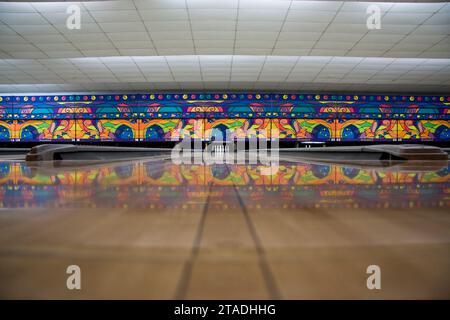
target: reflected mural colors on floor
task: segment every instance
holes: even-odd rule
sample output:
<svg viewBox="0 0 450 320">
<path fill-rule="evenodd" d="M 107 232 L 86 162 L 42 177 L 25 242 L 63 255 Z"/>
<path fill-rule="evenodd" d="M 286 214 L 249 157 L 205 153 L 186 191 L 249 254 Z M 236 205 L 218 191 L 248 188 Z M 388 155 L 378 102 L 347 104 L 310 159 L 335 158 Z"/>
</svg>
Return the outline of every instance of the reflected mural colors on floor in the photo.
<svg viewBox="0 0 450 320">
<path fill-rule="evenodd" d="M 149 209 L 170 208 L 188 209 L 196 205 L 195 199 L 204 195 L 205 187 L 211 184 L 224 187 L 220 194 L 210 195 L 210 199 L 219 203 L 228 189 L 236 187 L 245 196 L 248 206 L 262 209 L 271 207 L 288 208 L 381 208 L 446 207 L 450 205 L 448 197 L 450 177 L 450 166 L 445 164 L 432 169 L 413 171 L 399 167 L 390 167 L 384 168 L 331 164 L 297 163 L 284 162 L 270 175 L 261 173 L 264 165 L 236 165 L 224 164 L 202 165 L 177 165 L 170 162 L 159 163 L 140 161 L 126 163 L 59 168 L 31 166 L 23 162 L 0 162 L 0 203 L 3 208 L 30 207 L 81 207 L 140 207 Z M 273 203 L 264 199 L 280 199 Z"/>
<path fill-rule="evenodd" d="M 75 164 L 56 167 L 52 165 L 31 166 L 23 162 L 0 162 L 0 298 L 23 298 L 102 299 L 106 298 L 145 299 L 311 299 L 450 298 L 450 196 L 450 180 L 449 163 L 438 163 L 434 166 L 414 169 L 403 163 L 392 167 L 360 166 L 282 161 L 272 175 L 262 175 L 262 166 L 222 164 L 208 165 L 176 165 L 169 161 L 142 160 L 90 165 Z M 82 272 L 82 290 L 67 290 L 66 267 L 77 264 Z M 366 285 L 368 265 L 378 265 L 381 269 L 381 290 L 369 290 Z"/>
</svg>

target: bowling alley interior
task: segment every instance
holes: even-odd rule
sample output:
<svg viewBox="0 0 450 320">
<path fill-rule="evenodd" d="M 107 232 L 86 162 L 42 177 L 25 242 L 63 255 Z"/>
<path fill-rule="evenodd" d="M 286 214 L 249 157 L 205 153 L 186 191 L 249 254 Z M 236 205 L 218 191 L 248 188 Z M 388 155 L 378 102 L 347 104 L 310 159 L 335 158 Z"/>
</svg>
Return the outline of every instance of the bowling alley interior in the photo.
<svg viewBox="0 0 450 320">
<path fill-rule="evenodd" d="M 150 0 L 48 1 L 0 1 L 0 299 L 5 300 L 347 300 L 450 299 L 450 3 L 439 0 L 400 1 L 204 0 Z"/>
</svg>

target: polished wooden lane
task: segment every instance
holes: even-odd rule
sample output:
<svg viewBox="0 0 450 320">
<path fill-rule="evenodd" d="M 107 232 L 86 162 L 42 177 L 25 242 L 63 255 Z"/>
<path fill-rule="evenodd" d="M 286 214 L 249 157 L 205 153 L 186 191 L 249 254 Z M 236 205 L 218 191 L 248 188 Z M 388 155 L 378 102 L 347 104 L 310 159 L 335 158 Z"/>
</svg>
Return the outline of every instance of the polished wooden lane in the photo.
<svg viewBox="0 0 450 320">
<path fill-rule="evenodd" d="M 448 193 L 450 178 L 447 167 L 430 171 L 402 171 L 379 168 L 351 168 L 338 165 L 313 165 L 306 163 L 282 164 L 279 172 L 270 177 L 259 174 L 256 166 L 234 165 L 182 165 L 141 160 L 88 166 L 44 167 L 30 168 L 22 162 L 2 162 L 0 226 L 0 297 L 5 298 L 52 298 L 75 299 L 82 298 L 205 299 L 288 299 L 335 298 L 353 299 L 404 298 L 450 298 L 450 222 Z M 66 289 L 66 267 L 74 264 L 81 267 L 82 290 Z M 380 265 L 382 274 L 382 290 L 368 290 L 366 286 L 368 265 Z"/>
</svg>

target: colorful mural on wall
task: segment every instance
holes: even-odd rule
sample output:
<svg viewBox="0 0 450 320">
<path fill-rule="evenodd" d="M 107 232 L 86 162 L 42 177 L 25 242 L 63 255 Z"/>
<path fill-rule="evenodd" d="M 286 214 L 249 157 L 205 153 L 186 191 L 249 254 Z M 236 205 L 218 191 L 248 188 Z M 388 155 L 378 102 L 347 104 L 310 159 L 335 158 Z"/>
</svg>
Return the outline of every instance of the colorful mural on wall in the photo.
<svg viewBox="0 0 450 320">
<path fill-rule="evenodd" d="M 239 139 L 270 138 L 270 119 L 257 119 L 207 119 L 205 122 L 205 127 L 204 138 L 208 140 L 232 140 Z M 227 130 L 229 135 L 227 138 Z"/>
<path fill-rule="evenodd" d="M 0 120 L 0 141 L 11 141 L 13 138 L 13 121 L 9 120 Z"/>
<path fill-rule="evenodd" d="M 203 137 L 204 127 L 204 123 L 203 119 L 138 119 L 139 127 L 139 139 L 146 141 L 178 141 L 186 137 L 189 137 L 193 139 L 200 139 Z"/>
<path fill-rule="evenodd" d="M 378 141 L 376 140 L 385 141 L 391 141 L 397 138 L 397 121 L 390 119 L 377 120 L 375 119 L 352 119 L 348 120 L 342 119 L 335 119 L 335 139 L 338 141 Z"/>
<path fill-rule="evenodd" d="M 311 141 L 450 141 L 450 96 L 353 95 L 323 94 L 197 93 L 156 93 L 151 94 L 60 95 L 50 96 L 0 96 L 0 141 L 164 141 L 179 140 L 186 136 L 207 140 L 216 133 L 230 130 L 233 138 L 252 138 L 256 135 L 273 139 Z"/>
<path fill-rule="evenodd" d="M 450 140 L 450 124 L 449 120 L 398 120 L 398 140 L 429 140 L 427 141 L 437 140 L 439 141 Z"/>
<path fill-rule="evenodd" d="M 272 119 L 272 138 L 286 139 L 291 140 L 318 141 L 331 141 L 334 137 L 334 119 Z"/>
<path fill-rule="evenodd" d="M 75 120 L 69 119 L 59 119 L 57 120 L 18 120 L 13 122 L 13 128 L 12 137 L 17 141 L 75 141 L 76 138 L 75 133 Z"/>
</svg>

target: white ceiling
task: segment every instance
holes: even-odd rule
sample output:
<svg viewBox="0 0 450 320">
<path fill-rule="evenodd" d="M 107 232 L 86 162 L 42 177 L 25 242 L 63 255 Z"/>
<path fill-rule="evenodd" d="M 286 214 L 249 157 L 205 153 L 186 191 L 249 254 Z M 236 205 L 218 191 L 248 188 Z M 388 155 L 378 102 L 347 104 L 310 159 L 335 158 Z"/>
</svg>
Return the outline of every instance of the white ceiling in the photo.
<svg viewBox="0 0 450 320">
<path fill-rule="evenodd" d="M 330 1 L 244 0 L 123 0 L 78 3 L 82 9 L 80 30 L 70 30 L 65 26 L 67 2 L 54 3 L 0 2 L 0 92 L 56 90 L 185 89 L 206 89 L 325 90 L 450 92 L 450 3 L 440 2 L 412 3 L 377 3 L 382 9 L 381 30 L 368 30 L 366 26 L 366 7 L 374 3 Z"/>
<path fill-rule="evenodd" d="M 78 90 L 106 90 L 129 89 L 137 90 L 150 89 L 166 90 L 185 89 L 211 89 L 244 90 L 248 89 L 269 90 L 363 90 L 370 91 L 379 90 L 391 92 L 401 90 L 422 92 L 427 91 L 450 92 L 450 59 L 398 58 L 386 58 L 295 56 L 258 56 L 222 55 L 194 56 L 180 56 L 126 57 L 46 59 L 0 59 L 0 91 L 4 92 L 17 91 L 40 90 L 40 84 L 57 84 L 70 86 L 55 86 L 55 89 Z M 36 86 L 19 86 L 24 83 Z"/>
<path fill-rule="evenodd" d="M 382 10 L 382 30 L 368 30 L 366 26 L 366 7 L 373 3 L 330 1 L 317 2 L 307 1 L 259 0 L 122 0 L 79 3 L 81 10 L 81 30 L 69 30 L 65 24 L 67 3 L 0 3 L 1 58 L 55 58 L 104 56 L 244 54 L 271 55 L 293 55 L 397 57 L 450 58 L 450 3 L 378 3 Z"/>
</svg>

